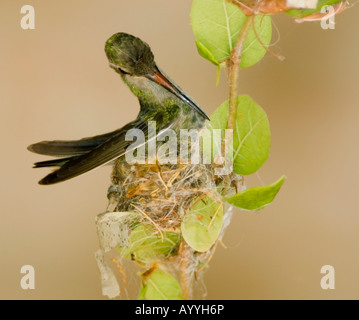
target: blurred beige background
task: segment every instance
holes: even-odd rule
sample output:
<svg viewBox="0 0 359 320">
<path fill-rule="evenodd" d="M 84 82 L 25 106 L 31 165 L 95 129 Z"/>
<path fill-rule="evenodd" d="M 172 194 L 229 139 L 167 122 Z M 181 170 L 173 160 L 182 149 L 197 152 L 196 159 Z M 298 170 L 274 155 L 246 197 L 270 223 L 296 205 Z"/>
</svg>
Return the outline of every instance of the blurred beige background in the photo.
<svg viewBox="0 0 359 320">
<path fill-rule="evenodd" d="M 189 21 L 191 1 L 99 0 L 23 1 L 2 0 L 0 14 L 0 90 L 2 158 L 1 164 L 0 283 L 0 299 L 102 299 L 98 269 L 93 256 L 98 247 L 94 221 L 94 216 L 105 210 L 107 203 L 106 195 L 111 168 L 105 167 L 65 183 L 47 187 L 36 184 L 48 171 L 31 169 L 32 163 L 46 158 L 27 152 L 27 145 L 45 139 L 75 139 L 113 130 L 134 119 L 138 111 L 138 103 L 118 77 L 108 66 L 103 47 L 107 38 L 116 32 L 125 31 L 139 36 L 151 45 L 159 65 L 188 92 L 210 113 L 227 98 L 226 73 L 222 73 L 220 86 L 215 87 L 215 67 L 197 54 Z M 281 62 L 268 55 L 256 67 L 240 72 L 240 92 L 251 95 L 267 112 L 272 129 L 272 146 L 270 158 L 257 175 L 248 179 L 249 186 L 273 182 L 283 173 L 289 178 L 274 203 L 259 213 L 236 212 L 224 239 L 228 249 L 219 248 L 205 277 L 209 299 L 359 299 L 359 212 L 358 208 L 359 190 L 359 60 L 358 23 L 359 6 L 355 6 L 336 18 L 336 29 L 323 31 L 318 23 L 296 24 L 286 15 L 274 16 L 274 22 L 279 31 L 274 31 L 274 40 L 280 40 L 271 50 L 285 55 L 287 61 Z M 24 292 L 20 287 L 20 267 L 27 264 L 34 265 L 36 272 L 36 290 Z M 34 5 L 36 12 L 36 30 L 23 31 L 20 27 L 20 7 L 26 4 Z M 336 290 L 322 291 L 320 268 L 328 263 L 336 269 Z"/>
</svg>

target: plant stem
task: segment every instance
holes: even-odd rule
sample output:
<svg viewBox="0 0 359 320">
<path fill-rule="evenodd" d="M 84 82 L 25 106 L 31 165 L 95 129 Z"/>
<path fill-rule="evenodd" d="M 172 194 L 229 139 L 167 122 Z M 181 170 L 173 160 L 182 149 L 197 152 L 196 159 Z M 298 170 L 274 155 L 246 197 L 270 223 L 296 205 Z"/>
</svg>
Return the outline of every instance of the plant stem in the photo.
<svg viewBox="0 0 359 320">
<path fill-rule="evenodd" d="M 239 33 L 236 44 L 232 51 L 229 59 L 227 62 L 229 82 L 229 110 L 227 124 L 227 129 L 231 129 L 234 130 L 236 125 L 237 107 L 238 83 L 238 75 L 240 67 L 242 53 L 245 40 L 252 25 L 253 20 L 253 16 L 251 16 L 246 19 Z"/>
<path fill-rule="evenodd" d="M 245 21 L 240 31 L 235 45 L 231 52 L 229 59 L 227 61 L 228 74 L 229 82 L 229 108 L 228 115 L 227 124 L 226 128 L 234 131 L 236 126 L 237 112 L 238 81 L 238 74 L 240 69 L 241 57 L 245 41 L 249 31 L 252 25 L 254 16 L 249 16 Z M 230 144 L 230 142 L 226 136 L 222 142 L 221 149 L 223 157 L 228 157 L 225 153 L 225 146 Z M 231 183 L 231 178 L 227 175 L 225 178 L 227 186 L 222 192 L 222 194 L 226 194 Z"/>
<path fill-rule="evenodd" d="M 189 246 L 187 244 L 183 238 L 182 240 L 179 247 L 180 267 L 180 282 L 182 290 L 183 297 L 185 300 L 189 300 L 191 298 L 190 295 L 189 272 L 188 264 L 190 260 L 190 254 L 191 254 Z"/>
</svg>

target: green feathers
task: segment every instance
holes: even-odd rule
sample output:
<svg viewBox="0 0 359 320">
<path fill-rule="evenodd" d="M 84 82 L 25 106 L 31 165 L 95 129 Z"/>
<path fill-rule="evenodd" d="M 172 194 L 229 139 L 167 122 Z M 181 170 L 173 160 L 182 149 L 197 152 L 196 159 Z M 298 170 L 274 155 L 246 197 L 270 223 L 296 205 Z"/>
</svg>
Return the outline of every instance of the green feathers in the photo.
<svg viewBox="0 0 359 320">
<path fill-rule="evenodd" d="M 125 33 L 117 33 L 110 37 L 105 44 L 105 51 L 112 68 L 114 68 L 117 72 L 134 76 L 143 76 L 149 74 L 153 74 L 154 68 L 155 67 L 154 56 L 148 44 L 136 37 Z"/>
</svg>

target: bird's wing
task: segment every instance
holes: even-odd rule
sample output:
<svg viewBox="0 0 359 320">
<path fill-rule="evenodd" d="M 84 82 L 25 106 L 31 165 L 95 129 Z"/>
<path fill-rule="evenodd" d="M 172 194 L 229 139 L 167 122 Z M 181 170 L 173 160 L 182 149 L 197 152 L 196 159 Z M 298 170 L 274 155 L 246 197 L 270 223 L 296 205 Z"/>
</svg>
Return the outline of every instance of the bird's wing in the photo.
<svg viewBox="0 0 359 320">
<path fill-rule="evenodd" d="M 70 160 L 76 160 L 74 159 L 79 157 L 77 156 L 72 156 L 70 157 L 62 158 L 58 158 L 56 159 L 43 161 L 34 163 L 34 167 L 33 168 L 52 167 L 60 167 Z"/>
<path fill-rule="evenodd" d="M 54 156 L 69 156 L 80 155 L 92 150 L 96 147 L 102 144 L 110 138 L 120 132 L 122 128 L 112 132 L 92 137 L 85 138 L 78 140 L 67 141 L 63 140 L 45 141 L 40 142 L 30 145 L 27 149 L 30 151 L 38 154 Z"/>
<path fill-rule="evenodd" d="M 57 170 L 44 177 L 43 179 L 39 181 L 39 184 L 46 185 L 57 183 L 73 178 L 96 168 L 124 155 L 131 150 L 135 148 L 127 148 L 133 143 L 124 139 L 128 130 L 133 129 L 138 129 L 142 131 L 147 138 L 148 134 L 148 123 L 141 120 L 135 120 L 122 128 L 115 134 L 103 143 L 84 154 L 75 156 L 67 161 Z"/>
</svg>

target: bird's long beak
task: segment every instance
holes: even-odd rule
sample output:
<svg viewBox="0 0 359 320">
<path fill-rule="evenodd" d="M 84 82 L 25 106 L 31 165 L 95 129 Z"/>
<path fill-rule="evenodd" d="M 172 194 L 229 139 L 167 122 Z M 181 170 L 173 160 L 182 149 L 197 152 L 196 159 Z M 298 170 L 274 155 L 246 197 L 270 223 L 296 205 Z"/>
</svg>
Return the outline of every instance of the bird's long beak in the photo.
<svg viewBox="0 0 359 320">
<path fill-rule="evenodd" d="M 155 69 L 155 73 L 152 75 L 148 75 L 147 78 L 159 84 L 166 89 L 172 93 L 184 102 L 202 115 L 205 119 L 209 120 L 209 118 L 207 114 L 202 110 L 196 102 L 191 98 L 180 88 L 167 76 L 156 66 Z"/>
</svg>

